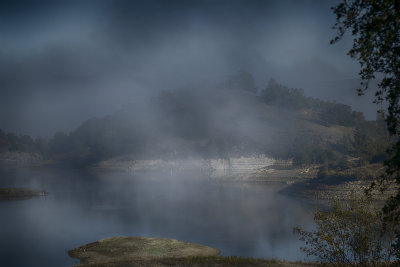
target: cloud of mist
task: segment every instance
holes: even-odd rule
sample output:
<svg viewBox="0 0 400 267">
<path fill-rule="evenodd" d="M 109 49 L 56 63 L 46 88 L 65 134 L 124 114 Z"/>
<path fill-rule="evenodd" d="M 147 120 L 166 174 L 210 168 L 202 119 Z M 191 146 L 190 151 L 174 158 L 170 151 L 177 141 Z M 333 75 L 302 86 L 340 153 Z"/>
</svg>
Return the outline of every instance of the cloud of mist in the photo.
<svg viewBox="0 0 400 267">
<path fill-rule="evenodd" d="M 258 88 L 263 90 L 271 77 L 290 87 L 302 87 L 307 95 L 338 101 L 351 99 L 353 106 L 373 114 L 376 107 L 358 103 L 371 102 L 355 97 L 350 98 L 342 96 L 356 95 L 354 88 L 357 83 L 358 65 L 346 56 L 349 40 L 332 47 L 328 41 L 336 34 L 330 29 L 335 20 L 330 9 L 334 2 L 311 1 L 66 1 L 39 1 L 3 2 L 1 8 L 0 29 L 3 37 L 0 43 L 0 108 L 0 126 L 6 130 L 48 136 L 57 131 L 71 131 L 88 118 L 112 113 L 126 103 L 143 102 L 160 91 L 222 81 L 242 68 L 253 74 Z"/>
<path fill-rule="evenodd" d="M 0 242 L 1 264 L 8 266 L 24 266 L 32 264 L 39 266 L 51 266 L 70 265 L 76 263 L 68 257 L 67 250 L 104 238 L 115 236 L 135 236 L 175 238 L 179 240 L 212 246 L 221 250 L 225 256 L 259 257 L 292 260 L 302 260 L 303 254 L 298 248 L 301 242 L 292 233 L 292 225 L 309 226 L 312 221 L 312 203 L 303 202 L 276 193 L 277 188 L 270 186 L 208 183 L 194 174 L 185 173 L 178 177 L 171 178 L 154 174 L 140 175 L 133 179 L 132 174 L 120 172 L 116 173 L 92 173 L 70 170 L 38 169 L 36 170 L 20 170 L 16 173 L 5 176 L 11 185 L 44 189 L 49 192 L 49 196 L 23 201 L 11 202 L 3 208 L 4 220 L 0 233 L 3 237 Z M 24 256 L 19 256 L 22 248 Z M 43 240 L 38 246 L 37 240 Z"/>
</svg>

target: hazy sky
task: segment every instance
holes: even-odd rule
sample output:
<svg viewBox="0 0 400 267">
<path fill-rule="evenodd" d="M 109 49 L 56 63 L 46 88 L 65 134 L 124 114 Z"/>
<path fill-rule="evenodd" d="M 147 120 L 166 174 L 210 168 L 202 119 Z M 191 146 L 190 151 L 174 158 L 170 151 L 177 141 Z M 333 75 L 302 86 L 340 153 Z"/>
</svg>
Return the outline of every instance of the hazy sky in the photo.
<svg viewBox="0 0 400 267">
<path fill-rule="evenodd" d="M 240 70 L 246 70 L 253 74 L 259 89 L 263 89 L 271 77 L 288 87 L 304 88 L 306 95 L 344 102 L 367 112 L 367 117 L 373 119 L 376 108 L 369 99 L 357 97 L 356 92 L 359 65 L 345 54 L 351 44 L 350 37 L 334 46 L 328 44 L 335 34 L 331 27 L 336 19 L 330 9 L 337 1 L 304 0 L 288 1 L 217 0 L 179 1 L 100 1 L 41 1 L 37 0 L 25 1 L 0 1 L 0 128 L 15 132 L 49 136 L 58 130 L 70 131 L 89 117 L 106 115 L 116 110 L 123 104 L 143 101 L 157 91 L 195 84 L 219 82 Z"/>
</svg>

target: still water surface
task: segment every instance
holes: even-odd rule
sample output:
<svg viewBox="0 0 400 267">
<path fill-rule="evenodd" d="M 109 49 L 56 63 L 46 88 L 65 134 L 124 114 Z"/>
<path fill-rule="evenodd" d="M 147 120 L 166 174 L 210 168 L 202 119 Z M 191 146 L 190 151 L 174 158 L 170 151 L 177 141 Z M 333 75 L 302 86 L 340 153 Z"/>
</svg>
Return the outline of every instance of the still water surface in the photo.
<svg viewBox="0 0 400 267">
<path fill-rule="evenodd" d="M 70 266 L 80 262 L 66 255 L 69 249 L 103 238 L 121 235 L 128 236 L 164 237 L 211 246 L 221 250 L 222 255 L 229 255 L 296 260 L 304 260 L 304 256 L 299 249 L 301 243 L 292 233 L 292 226 L 311 227 L 313 203 L 278 194 L 278 186 L 211 182 L 200 174 L 186 173 L 161 175 L 153 173 L 139 174 L 116 172 L 94 172 L 53 169 L 33 169 L 16 170 L 0 170 L 0 186 L 23 187 L 46 190 L 50 195 L 26 200 L 0 202 L 0 266 Z"/>
</svg>

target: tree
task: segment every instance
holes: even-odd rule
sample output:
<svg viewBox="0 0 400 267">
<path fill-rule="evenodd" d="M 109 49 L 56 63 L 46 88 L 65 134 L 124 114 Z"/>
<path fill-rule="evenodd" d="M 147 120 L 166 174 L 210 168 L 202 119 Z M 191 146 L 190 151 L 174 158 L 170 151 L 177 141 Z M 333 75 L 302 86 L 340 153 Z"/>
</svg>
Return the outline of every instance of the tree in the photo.
<svg viewBox="0 0 400 267">
<path fill-rule="evenodd" d="M 332 200 L 332 209 L 325 211 L 317 209 L 314 218 L 316 225 L 316 230 L 309 232 L 296 227 L 293 229 L 295 233 L 300 235 L 300 239 L 306 243 L 306 246 L 301 248 L 308 256 L 312 255 L 319 258 L 321 262 L 330 263 L 336 265 L 360 265 L 364 266 L 372 264 L 375 265 L 381 263 L 390 264 L 392 260 L 399 257 L 399 250 L 393 245 L 396 239 L 396 231 L 398 231 L 399 225 L 385 222 L 382 218 L 381 213 L 381 209 L 376 207 L 372 201 L 364 196 L 350 202 L 341 203 L 339 200 Z"/>
<path fill-rule="evenodd" d="M 332 8 L 336 16 L 336 22 L 333 28 L 338 30 L 338 35 L 330 42 L 333 44 L 340 40 L 348 30 L 354 38 L 352 47 L 347 54 L 360 63 L 361 88 L 358 90 L 360 95 L 367 89 L 369 84 L 372 80 L 376 81 L 378 87 L 375 93 L 375 103 L 385 103 L 387 107 L 383 112 L 384 113 L 388 131 L 392 137 L 393 144 L 390 150 L 389 148 L 390 159 L 385 162 L 387 169 L 384 179 L 395 179 L 400 185 L 400 0 L 344 0 L 340 4 Z M 384 209 L 387 219 L 396 221 L 400 220 L 400 188 L 396 195 L 388 199 Z"/>
</svg>

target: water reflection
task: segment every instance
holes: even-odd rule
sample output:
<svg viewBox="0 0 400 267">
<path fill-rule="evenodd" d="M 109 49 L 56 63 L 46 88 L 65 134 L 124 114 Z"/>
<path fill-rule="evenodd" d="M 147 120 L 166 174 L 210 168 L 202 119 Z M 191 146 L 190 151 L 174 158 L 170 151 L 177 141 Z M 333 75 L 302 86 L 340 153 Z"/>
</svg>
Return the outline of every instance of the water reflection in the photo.
<svg viewBox="0 0 400 267">
<path fill-rule="evenodd" d="M 300 243 L 292 233 L 292 225 L 306 226 L 311 224 L 311 204 L 289 197 L 277 194 L 277 187 L 245 184 L 211 183 L 206 179 L 202 179 L 200 173 L 182 173 L 174 177 L 152 173 L 131 175 L 130 173 L 73 171 L 69 170 L 43 169 L 29 170 L 2 170 L 0 185 L 43 189 L 49 192 L 48 196 L 21 201 L 7 202 L 0 202 L 1 219 L 0 226 L 0 266 L 69 266 L 78 262 L 69 258 L 66 251 L 80 245 L 103 238 L 118 235 L 151 236 L 175 238 L 180 240 L 208 245 L 220 249 L 223 255 L 230 255 L 299 260 L 303 260 L 304 256 L 299 250 Z"/>
</svg>

